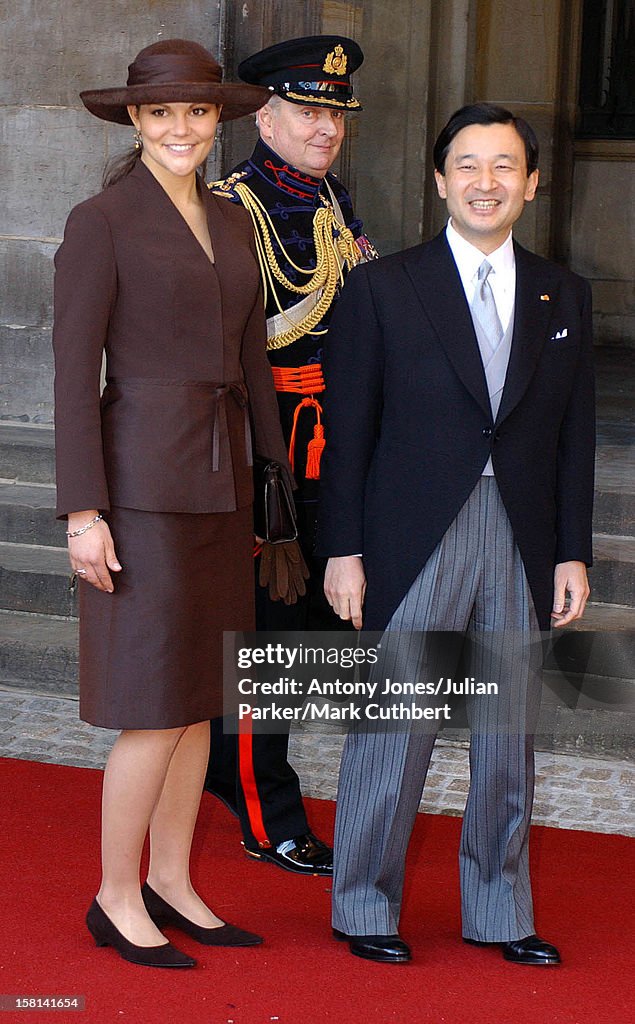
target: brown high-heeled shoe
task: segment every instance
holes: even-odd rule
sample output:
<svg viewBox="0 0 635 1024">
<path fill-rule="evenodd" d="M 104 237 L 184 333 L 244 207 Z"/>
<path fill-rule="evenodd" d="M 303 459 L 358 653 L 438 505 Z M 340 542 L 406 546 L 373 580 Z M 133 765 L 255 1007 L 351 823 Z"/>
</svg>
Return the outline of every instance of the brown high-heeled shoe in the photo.
<svg viewBox="0 0 635 1024">
<path fill-rule="evenodd" d="M 95 897 L 86 915 L 86 924 L 98 947 L 110 946 L 117 951 L 122 958 L 132 963 L 153 967 L 189 968 L 196 966 L 196 961 L 174 947 L 167 941 L 162 945 L 148 947 L 135 945 L 124 937 L 105 913 Z"/>
<path fill-rule="evenodd" d="M 148 913 L 155 924 L 159 927 L 171 925 L 177 928 L 203 945 L 242 947 L 255 945 L 263 942 L 262 937 L 244 930 L 234 925 L 226 923 L 221 926 L 207 928 L 196 924 L 183 916 L 150 887 L 147 881 L 143 886 L 141 892 Z"/>
</svg>

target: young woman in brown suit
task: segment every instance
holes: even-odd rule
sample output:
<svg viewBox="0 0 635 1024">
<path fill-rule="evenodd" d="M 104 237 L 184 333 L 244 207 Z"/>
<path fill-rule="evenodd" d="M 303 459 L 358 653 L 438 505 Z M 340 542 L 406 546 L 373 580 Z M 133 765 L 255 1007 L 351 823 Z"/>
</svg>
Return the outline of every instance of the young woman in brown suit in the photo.
<svg viewBox="0 0 635 1024">
<path fill-rule="evenodd" d="M 170 945 L 159 928 L 169 923 L 206 945 L 253 945 L 261 938 L 222 922 L 193 890 L 189 873 L 190 849 L 208 757 L 209 719 L 220 713 L 222 629 L 253 629 L 251 434 L 258 452 L 287 464 L 265 347 L 264 313 L 250 220 L 242 209 L 210 194 L 196 172 L 211 150 L 217 122 L 255 111 L 268 97 L 267 89 L 221 82 L 221 68 L 201 45 L 171 39 L 142 49 L 130 67 L 127 87 L 82 93 L 85 106 L 103 120 L 135 124 L 138 150 L 111 177 L 103 192 L 72 210 L 56 260 L 55 325 L 58 516 L 67 517 L 71 566 L 80 580 L 80 716 L 94 725 L 122 730 L 113 747 L 104 775 L 102 829 L 102 884 L 86 918 L 97 945 L 111 945 L 127 960 L 151 966 L 193 966 L 195 961 Z M 148 829 L 150 834 L 150 863 L 147 882 L 140 888 L 140 858 Z M 107 387 L 100 397 L 100 367 L 106 351 Z"/>
</svg>

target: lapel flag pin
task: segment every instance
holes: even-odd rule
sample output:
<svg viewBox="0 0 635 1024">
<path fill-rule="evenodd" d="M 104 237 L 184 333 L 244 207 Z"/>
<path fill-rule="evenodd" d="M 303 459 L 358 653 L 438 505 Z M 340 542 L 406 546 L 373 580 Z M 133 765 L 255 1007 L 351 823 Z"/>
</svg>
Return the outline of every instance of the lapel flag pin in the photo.
<svg viewBox="0 0 635 1024">
<path fill-rule="evenodd" d="M 550 301 L 550 296 L 547 294 L 543 294 L 540 296 L 540 300 L 543 301 L 547 302 Z"/>
</svg>

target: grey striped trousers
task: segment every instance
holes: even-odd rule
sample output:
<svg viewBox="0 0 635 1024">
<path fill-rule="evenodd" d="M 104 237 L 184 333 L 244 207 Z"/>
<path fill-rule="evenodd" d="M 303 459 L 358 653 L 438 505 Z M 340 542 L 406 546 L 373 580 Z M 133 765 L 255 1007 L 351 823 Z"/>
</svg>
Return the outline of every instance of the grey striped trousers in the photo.
<svg viewBox="0 0 635 1024">
<path fill-rule="evenodd" d="M 523 566 L 494 477 L 483 476 L 392 617 L 383 639 L 380 690 L 386 675 L 402 681 L 422 668 L 421 638 L 407 635 L 414 630 L 464 631 L 476 641 L 468 673 L 478 681 L 497 683 L 499 696 L 468 695 L 466 704 L 471 733 L 470 761 L 471 781 L 465 810 L 460 855 L 463 937 L 483 941 L 510 941 L 534 933 L 532 900 L 528 863 L 528 838 L 534 785 L 533 736 L 540 700 L 540 647 L 538 625 Z M 398 930 L 406 853 L 436 736 L 435 727 L 426 732 L 403 725 L 402 731 L 364 732 L 357 728 L 349 732 L 343 752 L 337 802 L 332 926 L 348 934 L 392 934 Z M 425 663 L 431 679 L 451 675 L 456 668 L 439 655 L 437 663 Z M 403 630 L 395 644 L 388 634 Z"/>
</svg>

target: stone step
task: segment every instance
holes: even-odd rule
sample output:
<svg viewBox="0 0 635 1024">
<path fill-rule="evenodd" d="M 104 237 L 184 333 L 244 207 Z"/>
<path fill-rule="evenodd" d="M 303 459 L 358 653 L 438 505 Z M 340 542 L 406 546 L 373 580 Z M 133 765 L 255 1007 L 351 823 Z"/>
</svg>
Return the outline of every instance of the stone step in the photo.
<svg viewBox="0 0 635 1024">
<path fill-rule="evenodd" d="M 78 624 L 76 620 L 56 618 L 42 615 L 0 612 L 0 677 L 16 688 L 61 696 L 78 696 Z"/>
<path fill-rule="evenodd" d="M 63 616 L 77 616 L 77 596 L 69 590 L 70 570 L 66 548 L 44 547 L 33 545 L 2 542 L 0 546 L 0 599 L 2 608 L 11 611 L 27 612 Z"/>
<path fill-rule="evenodd" d="M 628 508 L 628 515 L 634 512 L 630 523 L 635 522 L 635 496 L 605 492 L 600 497 L 600 507 L 604 509 L 603 520 L 608 528 L 606 532 L 594 533 L 595 564 L 591 574 L 594 600 L 635 607 L 635 538 L 615 534 L 614 529 L 623 528 L 624 510 Z M 0 481 L 0 541 L 21 544 L 32 544 L 59 547 L 65 544 L 65 524 L 55 519 L 55 490 L 53 486 Z M 634 503 L 631 511 L 629 502 Z"/>
<path fill-rule="evenodd" d="M 536 749 L 544 751 L 586 753 L 596 756 L 630 758 L 635 755 L 635 608 L 593 602 L 588 604 L 583 618 L 562 631 L 553 630 L 547 646 L 540 720 L 536 735 Z M 454 717 L 454 727 L 443 731 L 445 738 L 468 742 L 469 734 L 465 712 L 462 718 Z"/>
<path fill-rule="evenodd" d="M 596 485 L 594 527 L 597 532 L 611 534 L 631 533 L 635 515 L 635 487 L 634 456 L 631 443 L 632 429 L 628 424 L 619 423 L 605 423 L 599 432 L 596 465 Z M 54 432 L 51 425 L 0 424 L 0 478 L 10 482 L 54 484 L 55 475 L 54 456 Z"/>
<path fill-rule="evenodd" d="M 12 610 L 33 611 L 65 615 L 75 614 L 75 604 L 67 589 L 68 565 L 63 524 L 54 519 L 52 507 L 53 493 L 51 488 L 0 484 L 0 568 L 2 587 L 0 600 L 1 606 Z M 603 534 L 595 536 L 595 563 L 590 575 L 594 604 L 606 602 L 611 606 L 620 605 L 626 610 L 635 608 L 635 539 Z M 596 627 L 590 607 L 581 624 L 582 629 L 606 628 L 606 621 Z"/>
<path fill-rule="evenodd" d="M 65 524 L 55 519 L 55 487 L 48 485 L 37 485 L 0 481 L 0 541 L 24 544 L 33 544 L 58 547 L 66 544 Z"/>
<path fill-rule="evenodd" d="M 552 631 L 545 658 L 545 669 L 561 674 L 565 678 L 594 676 L 615 680 L 627 681 L 635 694 L 635 628 L 619 630 L 580 630 Z M 622 692 L 621 683 L 618 689 Z"/>
<path fill-rule="evenodd" d="M 600 488 L 596 486 L 594 497 L 593 527 L 595 534 L 633 536 L 635 520 L 635 495 L 625 490 L 619 492 Z"/>
<path fill-rule="evenodd" d="M 635 609 L 594 604 L 589 606 L 582 620 L 560 633 L 554 630 L 545 662 L 544 683 L 537 749 L 593 753 L 597 756 L 631 757 L 635 755 Z"/>
<path fill-rule="evenodd" d="M 635 521 L 635 449 L 633 445 L 634 425 L 622 416 L 617 420 L 608 418 L 607 410 L 598 423 L 598 440 L 595 470 L 594 528 L 597 533 L 632 535 Z"/>
<path fill-rule="evenodd" d="M 604 670 L 618 672 L 618 676 L 577 675 L 570 671 L 551 669 L 546 672 L 541 718 L 537 747 L 542 750 L 587 752 L 599 756 L 632 756 L 635 685 L 627 676 L 626 665 L 632 672 L 633 658 L 623 646 L 621 661 L 619 654 L 604 664 Z M 78 625 L 75 620 L 43 615 L 0 611 L 0 678 L 14 689 L 60 696 L 77 696 L 78 653 Z M 601 638 L 596 631 L 568 630 L 568 637 L 579 642 L 604 643 L 605 649 L 613 642 L 633 643 L 633 635 L 627 630 L 633 614 L 628 608 L 622 613 L 614 609 L 610 611 L 615 626 L 615 616 L 620 615 L 623 626 Z M 453 720 L 454 727 L 443 732 L 447 738 L 467 739 L 460 710 Z M 606 620 L 606 609 L 594 609 L 593 614 Z"/>
<path fill-rule="evenodd" d="M 635 689 L 635 608 L 592 602 L 588 602 L 583 617 L 562 630 L 552 630 L 545 659 L 545 666 L 547 670 L 559 673 L 568 678 L 578 677 L 578 681 L 586 675 L 629 681 Z"/>
<path fill-rule="evenodd" d="M 540 751 L 556 753 L 575 753 L 601 757 L 631 759 L 635 758 L 635 714 L 632 697 L 628 706 L 606 704 L 591 706 L 576 694 L 568 697 L 560 692 L 557 684 L 546 673 L 545 685 L 542 696 L 540 717 L 535 736 L 535 748 Z M 465 714 L 461 719 L 460 712 L 453 714 L 453 727 L 443 729 L 442 735 L 445 739 L 466 743 L 470 741 Z"/>
<path fill-rule="evenodd" d="M 635 754 L 635 681 L 631 678 L 611 678 L 590 673 L 580 675 L 546 670 L 545 674 L 537 741 L 537 749 L 591 753 L 595 755 L 632 758 Z M 629 669 L 621 668 L 633 674 L 633 634 L 631 634 Z M 603 672 L 611 666 L 605 665 Z"/>
<path fill-rule="evenodd" d="M 595 534 L 593 539 L 594 547 L 594 564 L 589 574 L 594 602 L 604 602 L 635 608 L 635 538 L 631 536 L 621 536 L 610 534 Z"/>
<path fill-rule="evenodd" d="M 41 426 L 18 424 L 0 424 L 0 477 L 9 480 L 17 480 L 49 484 L 53 484 L 55 477 L 54 448 L 54 432 L 52 426 Z"/>
<path fill-rule="evenodd" d="M 582 619 L 561 631 L 552 631 L 545 656 L 540 718 L 536 732 L 536 749 L 549 752 L 574 752 L 606 757 L 633 758 L 635 754 L 635 609 L 599 604 L 589 604 Z M 463 706 L 453 713 L 453 726 L 443 730 L 444 738 L 468 743 L 467 714 Z"/>
<path fill-rule="evenodd" d="M 587 605 L 582 619 L 575 621 L 566 627 L 566 633 L 573 631 L 608 631 L 616 633 L 622 631 L 635 631 L 635 608 L 607 603 L 597 603 L 591 599 Z M 557 636 L 559 631 L 555 630 L 553 636 Z"/>
</svg>

